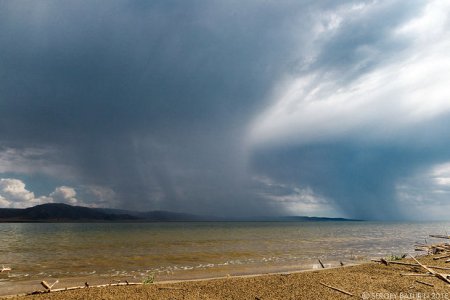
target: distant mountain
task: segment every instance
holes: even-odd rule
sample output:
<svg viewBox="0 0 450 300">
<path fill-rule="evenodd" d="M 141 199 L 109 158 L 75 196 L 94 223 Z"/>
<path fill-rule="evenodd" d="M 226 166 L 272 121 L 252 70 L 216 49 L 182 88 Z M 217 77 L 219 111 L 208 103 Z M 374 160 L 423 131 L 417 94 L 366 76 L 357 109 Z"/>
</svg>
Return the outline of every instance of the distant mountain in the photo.
<svg viewBox="0 0 450 300">
<path fill-rule="evenodd" d="M 92 208 L 77 206 L 73 206 L 60 203 L 49 203 L 23 209 L 0 208 L 0 222 L 93 222 L 128 221 L 132 222 L 142 221 L 146 222 L 185 221 L 201 221 L 212 220 L 215 218 L 210 218 L 203 216 L 165 211 L 160 211 L 138 212 L 125 210 L 101 208 Z"/>
<path fill-rule="evenodd" d="M 0 209 L 0 222 L 16 222 L 39 221 L 55 222 L 72 221 L 110 221 L 133 220 L 137 220 L 137 218 L 126 214 L 111 214 L 105 213 L 99 210 L 86 207 L 75 206 L 59 203 L 49 203 L 23 209 L 5 209 L 7 208 Z"/>
<path fill-rule="evenodd" d="M 49 203 L 23 209 L 0 208 L 0 222 L 115 222 L 119 221 L 136 222 L 179 222 L 184 221 L 188 222 L 195 221 L 271 221 L 275 222 L 314 221 L 358 221 L 354 220 L 341 218 L 328 218 L 299 216 L 261 217 L 231 218 L 224 218 L 172 212 L 168 211 L 160 211 L 138 212 L 125 210 L 102 208 L 92 208 L 77 206 L 73 206 L 60 203 Z"/>
<path fill-rule="evenodd" d="M 324 217 L 320 217 L 298 216 L 262 216 L 264 217 L 259 217 L 247 218 L 247 220 L 261 221 L 286 222 L 301 222 L 328 221 L 332 222 L 349 221 L 362 221 L 364 220 L 352 219 L 340 218 Z"/>
<path fill-rule="evenodd" d="M 140 212 L 124 210 L 103 208 L 97 209 L 98 210 L 105 213 L 114 215 L 119 214 L 123 214 L 132 216 L 140 220 L 152 221 L 156 222 L 173 221 L 200 221 L 217 220 L 217 217 L 210 217 L 191 214 L 173 212 L 160 210 L 144 212 Z"/>
</svg>

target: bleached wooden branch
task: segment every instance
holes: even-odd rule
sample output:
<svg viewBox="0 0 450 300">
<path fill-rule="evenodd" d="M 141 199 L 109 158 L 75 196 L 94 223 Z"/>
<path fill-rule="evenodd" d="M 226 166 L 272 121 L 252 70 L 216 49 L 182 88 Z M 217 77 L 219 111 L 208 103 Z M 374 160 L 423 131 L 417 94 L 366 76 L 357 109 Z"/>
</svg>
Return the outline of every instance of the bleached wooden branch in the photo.
<svg viewBox="0 0 450 300">
<path fill-rule="evenodd" d="M 10 267 L 6 267 L 2 265 L 2 268 L 0 269 L 0 273 L 4 272 L 11 271 L 11 268 Z"/>
<path fill-rule="evenodd" d="M 349 292 L 346 291 L 342 289 L 328 285 L 322 282 L 318 282 L 322 285 L 329 288 L 342 293 L 353 297 L 354 295 Z"/>
<path fill-rule="evenodd" d="M 182 288 L 172 287 L 158 287 L 159 290 L 186 290 Z"/>
<path fill-rule="evenodd" d="M 421 273 L 423 274 L 419 273 L 401 273 L 400 276 L 411 276 L 426 277 L 431 277 L 429 276 L 433 277 L 434 275 L 430 273 Z"/>
<path fill-rule="evenodd" d="M 420 266 L 419 264 L 409 263 L 394 261 L 390 261 L 387 263 L 392 264 L 402 265 L 409 266 Z M 446 267 L 434 266 L 427 266 L 434 269 L 449 270 L 450 270 L 450 268 Z M 372 259 L 373 262 L 377 262 L 382 263 L 382 260 Z"/>
<path fill-rule="evenodd" d="M 27 294 L 25 295 L 45 294 L 43 293 L 58 292 L 72 290 L 82 289 L 91 288 L 96 288 L 114 286 L 118 286 L 137 285 L 143 285 L 143 283 L 132 283 L 127 281 L 118 283 L 104 284 L 99 285 L 91 286 L 86 282 L 84 286 L 67 287 L 65 288 L 51 289 L 51 288 L 56 282 L 52 285 L 51 286 L 47 283 L 44 281 L 50 288 L 43 291 L 41 290 L 35 291 Z M 42 283 L 41 281 L 41 284 L 45 287 Z"/>
<path fill-rule="evenodd" d="M 434 287 L 434 285 L 423 281 L 417 280 L 416 281 L 416 282 L 432 287 Z"/>
<path fill-rule="evenodd" d="M 449 258 L 450 256 L 450 254 L 446 254 L 446 255 L 435 257 L 433 257 L 433 260 L 437 260 L 445 258 Z"/>
<path fill-rule="evenodd" d="M 54 286 L 60 281 L 58 280 L 57 280 L 52 284 L 51 285 L 45 281 L 42 281 L 41 284 L 44 288 L 50 291 L 53 287 Z"/>
</svg>

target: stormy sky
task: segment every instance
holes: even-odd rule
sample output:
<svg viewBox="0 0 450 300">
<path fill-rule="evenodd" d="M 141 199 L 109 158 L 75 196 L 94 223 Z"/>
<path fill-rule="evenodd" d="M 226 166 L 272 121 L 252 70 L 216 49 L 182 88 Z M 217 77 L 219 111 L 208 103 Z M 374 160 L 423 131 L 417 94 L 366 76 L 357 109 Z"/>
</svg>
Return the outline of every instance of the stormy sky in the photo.
<svg viewBox="0 0 450 300">
<path fill-rule="evenodd" d="M 449 1 L 225 1 L 175 0 L 171 1 L 113 0 L 106 1 L 0 0 L 0 207 L 25 207 L 48 202 L 139 210 L 164 210 L 225 216 L 238 215 L 301 215 L 336 216 L 378 220 L 401 219 L 444 219 L 450 217 L 450 6 Z"/>
</svg>

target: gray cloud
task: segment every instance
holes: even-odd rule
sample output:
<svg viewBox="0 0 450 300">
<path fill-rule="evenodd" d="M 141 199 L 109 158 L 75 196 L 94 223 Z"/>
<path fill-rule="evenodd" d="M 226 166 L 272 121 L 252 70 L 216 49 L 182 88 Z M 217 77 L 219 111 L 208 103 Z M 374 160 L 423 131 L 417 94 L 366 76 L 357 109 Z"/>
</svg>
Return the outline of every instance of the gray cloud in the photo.
<svg viewBox="0 0 450 300">
<path fill-rule="evenodd" d="M 253 164 L 262 174 L 270 174 L 278 180 L 300 182 L 322 192 L 327 197 L 333 200 L 336 208 L 349 215 L 363 218 L 390 219 L 408 218 L 413 210 L 404 208 L 405 202 L 399 202 L 397 186 L 402 179 L 433 165 L 448 161 L 447 151 L 449 138 L 447 128 L 449 120 L 448 89 L 447 84 L 449 60 L 447 53 L 450 46 L 447 42 L 448 18 L 443 12 L 450 8 L 441 2 L 431 2 L 425 7 L 400 13 L 395 21 L 389 20 L 377 27 L 374 21 L 387 12 L 399 11 L 399 3 L 393 2 L 387 6 L 374 3 L 375 8 L 365 12 L 366 6 L 361 6 L 363 16 L 368 15 L 368 20 L 356 17 L 357 23 L 350 22 L 354 30 L 372 32 L 374 26 L 380 29 L 374 34 L 365 35 L 364 47 L 373 50 L 364 55 L 362 61 L 358 55 L 361 44 L 357 38 L 354 43 L 345 42 L 344 36 L 355 37 L 345 22 L 331 34 L 325 33 L 325 41 L 317 59 L 312 64 L 314 68 L 304 73 L 293 75 L 276 95 L 274 103 L 256 119 L 250 133 L 255 153 Z M 350 61 L 330 54 L 339 64 L 331 63 L 322 53 L 330 53 L 337 48 L 351 56 Z M 390 52 L 400 44 L 391 42 L 394 38 L 402 41 L 400 50 Z M 365 60 L 372 66 L 365 68 Z M 340 48 L 335 42 L 342 43 Z"/>
<path fill-rule="evenodd" d="M 372 126 L 381 106 L 362 105 L 349 112 L 361 115 L 353 121 L 344 113 L 321 119 L 321 110 L 312 111 L 310 123 L 303 109 L 292 109 L 293 121 L 287 123 L 272 113 L 284 91 L 293 87 L 292 82 L 312 78 L 303 92 L 314 101 L 329 99 L 323 110 L 333 113 L 341 104 L 332 101 L 335 90 L 351 91 L 354 82 L 364 82 L 364 76 L 393 66 L 392 61 L 407 58 L 420 48 L 407 32 L 396 36 L 394 30 L 425 12 L 423 3 L 356 1 L 339 2 L 331 1 L 246 1 L 91 1 L 61 2 L 11 1 L 0 3 L 0 172 L 18 177 L 33 173 L 32 181 L 38 181 L 37 175 L 68 181 L 86 202 L 135 209 L 163 209 L 227 215 L 240 214 L 303 213 L 280 201 L 279 191 L 261 186 L 254 178 L 262 175 L 287 186 L 283 200 L 294 201 L 333 205 L 337 214 L 359 217 L 396 217 L 398 211 L 393 200 L 396 179 L 420 165 L 447 159 L 441 153 L 442 130 L 431 138 L 427 133 L 432 123 L 438 128 L 448 120 L 445 115 L 432 113 L 427 126 L 408 123 L 406 127 L 422 132 L 423 143 L 432 140 L 434 156 L 422 159 L 423 152 L 411 150 L 409 129 L 401 130 L 394 122 L 386 123 L 387 130 L 399 131 L 400 135 L 384 135 L 379 126 Z M 404 111 L 400 104 L 388 121 Z M 436 99 L 434 103 L 442 110 L 448 107 Z M 303 107 L 294 100 L 289 107 Z M 403 91 L 400 85 L 393 85 L 394 91 Z M 368 145 L 363 137 L 370 132 Z M 380 97 L 391 92 L 384 88 Z M 393 157 L 401 158 L 397 164 L 392 162 Z"/>
<path fill-rule="evenodd" d="M 61 157 L 80 184 L 105 186 L 114 190 L 122 202 L 121 206 L 138 209 L 160 208 L 184 210 L 188 209 L 214 213 L 235 213 L 266 212 L 269 205 L 247 191 L 242 149 L 242 129 L 246 124 L 248 115 L 261 105 L 272 82 L 288 63 L 290 32 L 284 33 L 286 7 L 279 7 L 274 3 L 223 4 L 219 2 L 158 2 L 144 3 L 135 1 L 89 2 L 2 2 L 0 45 L 3 49 L 1 63 L 2 90 L 0 131 L 3 147 L 21 153 L 32 147 L 51 148 L 58 156 L 41 158 L 50 166 L 58 165 Z M 298 13 L 302 5 L 286 4 Z M 288 22 L 290 26 L 300 23 L 292 17 Z"/>
</svg>

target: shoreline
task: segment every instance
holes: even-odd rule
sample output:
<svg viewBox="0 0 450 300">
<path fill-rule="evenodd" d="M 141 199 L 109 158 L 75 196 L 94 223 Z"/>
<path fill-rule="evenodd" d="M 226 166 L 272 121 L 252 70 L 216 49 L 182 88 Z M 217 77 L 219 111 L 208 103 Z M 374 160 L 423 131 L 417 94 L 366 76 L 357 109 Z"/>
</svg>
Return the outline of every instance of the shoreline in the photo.
<svg viewBox="0 0 450 300">
<path fill-rule="evenodd" d="M 400 299 L 400 295 L 423 295 L 440 293 L 440 299 L 450 299 L 450 285 L 435 277 L 426 276 L 424 271 L 417 267 L 394 264 L 384 265 L 373 261 L 359 264 L 332 267 L 323 269 L 314 269 L 272 273 L 265 273 L 182 280 L 157 281 L 151 284 L 143 285 L 129 285 L 82 288 L 78 290 L 55 292 L 27 296 L 19 295 L 2 296 L 1 299 L 49 299 L 53 300 L 66 299 L 195 299 L 322 299 L 347 299 L 351 297 L 343 292 L 347 292 L 356 297 L 367 299 L 376 299 L 382 295 L 388 296 L 392 299 Z M 446 267 L 450 267 L 444 260 L 433 260 L 433 256 L 423 256 L 418 259 L 425 264 Z M 414 263 L 413 259 L 403 259 L 402 262 Z M 406 273 L 416 276 L 401 276 Z M 410 297 L 402 299 L 419 299 Z"/>
<path fill-rule="evenodd" d="M 239 279 L 243 279 L 277 275 L 286 276 L 302 273 L 339 269 L 347 268 L 366 264 L 370 264 L 370 260 L 365 262 L 358 263 L 343 265 L 345 266 L 332 266 L 324 268 L 318 269 L 313 268 L 309 269 L 303 269 L 287 271 L 278 271 L 262 273 L 243 274 L 223 276 L 212 277 L 208 277 L 185 279 L 163 280 L 160 281 L 156 280 L 152 283 L 147 285 L 164 285 L 177 284 L 201 282 L 209 282 L 219 280 L 224 280 L 232 278 Z M 125 281 L 120 281 L 121 285 L 113 284 L 103 283 L 98 285 L 107 285 L 107 287 L 113 288 L 117 286 L 127 286 L 144 285 L 142 282 L 128 281 L 130 285 L 127 285 Z M 10 299 L 16 297 L 33 296 L 29 294 L 33 292 L 32 291 L 25 293 L 21 293 L 6 295 L 0 295 L 0 299 Z M 84 282 L 84 280 L 79 280 L 79 277 L 70 277 L 68 278 L 63 278 L 71 282 L 77 282 L 78 286 Z M 95 279 L 90 282 L 101 282 L 102 280 L 98 278 L 91 278 Z M 64 290 L 52 291 L 52 293 L 66 292 Z M 98 288 L 97 284 L 88 288 L 94 289 Z M 43 290 L 42 286 L 39 284 L 41 290 Z M 38 282 L 38 280 L 34 280 L 33 282 Z M 66 288 L 70 290 L 70 286 Z M 42 293 L 48 295 L 48 294 Z"/>
<path fill-rule="evenodd" d="M 318 270 L 322 270 L 318 259 L 310 259 L 289 265 L 284 263 L 280 264 L 258 264 L 228 265 L 206 269 L 194 269 L 179 271 L 174 273 L 158 272 L 148 272 L 147 274 L 135 275 L 129 274 L 115 275 L 99 274 L 61 277 L 55 276 L 45 276 L 26 279 L 21 279 L 14 281 L 6 281 L 0 282 L 0 298 L 8 296 L 23 295 L 43 288 L 40 284 L 43 280 L 51 284 L 58 280 L 55 289 L 83 285 L 86 281 L 92 286 L 117 283 L 126 281 L 130 282 L 139 283 L 143 281 L 150 273 L 154 275 L 154 283 L 160 284 L 207 280 L 222 279 L 232 277 L 248 277 L 289 273 L 295 273 Z M 363 259 L 342 260 L 346 266 L 357 265 L 369 262 L 371 258 L 367 257 Z M 334 259 L 325 261 L 321 258 L 326 268 L 329 269 L 340 267 L 341 260 Z"/>
<path fill-rule="evenodd" d="M 197 272 L 183 273 L 175 275 L 161 275 L 155 274 L 155 280 L 152 284 L 170 284 L 188 282 L 209 281 L 231 278 L 247 278 L 270 275 L 296 274 L 297 273 L 326 270 L 353 266 L 370 263 L 370 259 L 366 259 L 355 262 L 346 262 L 344 266 L 340 266 L 338 261 L 328 261 L 324 264 L 326 268 L 321 268 L 320 263 L 305 263 L 292 266 L 282 265 L 274 265 L 268 266 L 260 265 L 238 269 L 232 267 L 230 270 L 210 270 L 207 272 L 201 272 L 205 270 Z M 54 289 L 83 285 L 87 282 L 93 287 L 100 285 L 105 285 L 128 281 L 130 283 L 141 283 L 145 277 L 138 279 L 132 276 L 113 276 L 109 277 L 99 275 L 95 276 L 76 276 L 59 278 L 53 277 L 44 277 L 40 279 L 23 280 L 12 282 L 2 282 L 6 284 L 10 284 L 9 288 L 12 293 L 4 294 L 0 294 L 0 299 L 7 297 L 24 296 L 34 291 L 43 289 L 40 283 L 43 280 L 52 283 L 59 280 Z"/>
</svg>

